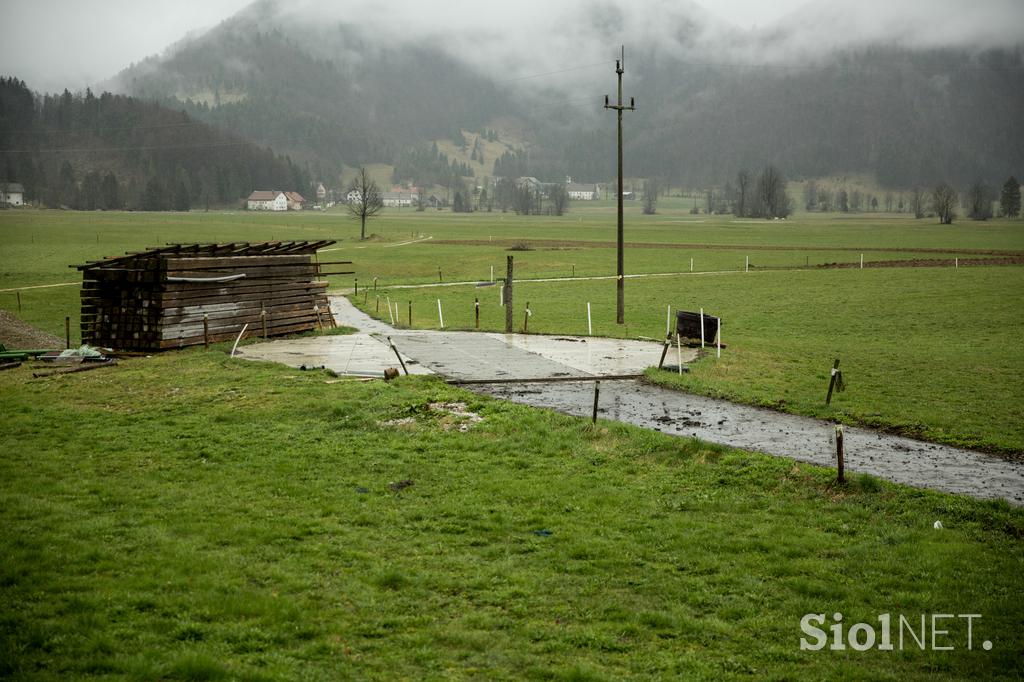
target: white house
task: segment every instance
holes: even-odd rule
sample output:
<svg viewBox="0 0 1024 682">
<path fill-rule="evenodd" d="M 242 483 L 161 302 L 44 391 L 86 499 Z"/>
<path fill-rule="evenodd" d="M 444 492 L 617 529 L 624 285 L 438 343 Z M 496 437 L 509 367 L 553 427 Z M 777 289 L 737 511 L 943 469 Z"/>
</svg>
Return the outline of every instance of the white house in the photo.
<svg viewBox="0 0 1024 682">
<path fill-rule="evenodd" d="M 600 195 L 599 187 L 595 184 L 574 183 L 570 182 L 566 187 L 567 192 L 570 199 L 588 201 L 599 199 Z"/>
<path fill-rule="evenodd" d="M 382 193 L 382 201 L 384 206 L 389 207 L 405 207 L 414 205 L 419 200 L 419 194 L 417 188 L 405 189 L 398 188 L 391 191 Z"/>
<path fill-rule="evenodd" d="M 362 195 L 360 191 L 356 189 L 352 189 L 347 193 L 346 198 L 347 203 L 362 203 Z"/>
<path fill-rule="evenodd" d="M 247 200 L 247 210 L 287 211 L 289 206 L 289 200 L 285 193 L 280 191 L 253 191 Z"/>
<path fill-rule="evenodd" d="M 24 205 L 24 187 L 19 183 L 4 183 L 0 182 L 0 208 L 9 207 L 19 207 Z"/>
<path fill-rule="evenodd" d="M 318 183 L 315 192 L 317 202 L 323 203 L 327 196 L 327 191 L 325 187 L 322 183 Z"/>
</svg>

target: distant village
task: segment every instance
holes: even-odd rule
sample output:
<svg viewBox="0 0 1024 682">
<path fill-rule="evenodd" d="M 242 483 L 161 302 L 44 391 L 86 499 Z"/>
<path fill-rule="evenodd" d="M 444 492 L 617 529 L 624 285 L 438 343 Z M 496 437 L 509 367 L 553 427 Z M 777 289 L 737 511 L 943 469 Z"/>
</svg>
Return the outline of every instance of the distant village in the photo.
<svg viewBox="0 0 1024 682">
<path fill-rule="evenodd" d="M 361 203 L 361 193 L 355 189 L 342 193 L 327 189 L 323 183 L 316 183 L 315 198 L 311 201 L 295 191 L 285 190 L 255 190 L 246 198 L 246 209 L 254 211 L 292 211 L 309 209 L 320 210 L 331 208 L 339 203 Z M 382 206 L 397 208 L 419 206 L 421 191 L 418 187 L 393 187 L 388 191 L 381 192 Z M 577 201 L 593 201 L 601 198 L 601 187 L 596 183 L 577 183 L 567 176 L 564 186 L 569 199 Z M 560 183 L 544 183 L 534 177 L 518 177 L 514 181 L 517 188 L 530 190 L 545 197 Z M 423 198 L 423 205 L 428 208 L 442 208 L 449 205 L 449 199 L 431 194 Z M 627 191 L 623 199 L 634 199 L 633 192 Z M 478 192 L 484 188 L 478 187 Z"/>
</svg>

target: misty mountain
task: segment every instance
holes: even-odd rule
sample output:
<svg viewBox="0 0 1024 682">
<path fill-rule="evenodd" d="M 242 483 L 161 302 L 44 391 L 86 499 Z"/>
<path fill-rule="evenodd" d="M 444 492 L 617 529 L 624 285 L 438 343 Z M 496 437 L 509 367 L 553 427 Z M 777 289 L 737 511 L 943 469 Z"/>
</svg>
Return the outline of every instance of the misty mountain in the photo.
<svg viewBox="0 0 1024 682">
<path fill-rule="evenodd" d="M 920 43 L 905 49 L 864 38 L 831 49 L 819 47 L 826 6 L 817 2 L 778 26 L 752 33 L 717 24 L 689 4 L 658 2 L 630 11 L 610 2 L 571 5 L 578 13 L 553 10 L 550 33 L 521 36 L 511 26 L 483 32 L 453 18 L 450 33 L 440 26 L 420 30 L 406 22 L 391 30 L 381 24 L 329 16 L 312 1 L 297 9 L 261 0 L 197 39 L 184 40 L 165 55 L 125 69 L 115 83 L 132 95 L 157 99 L 307 163 L 314 177 L 334 178 L 342 166 L 378 162 L 401 165 L 431 141 L 461 137 L 460 131 L 515 128 L 525 153 L 511 166 L 550 181 L 566 176 L 603 182 L 614 175 L 614 116 L 602 108 L 604 94 L 616 92 L 611 47 L 618 38 L 630 38 L 624 95 L 636 97 L 638 110 L 626 114 L 626 171 L 631 176 L 657 176 L 691 186 L 721 184 L 741 169 L 777 164 L 791 177 L 817 177 L 867 172 L 893 188 L 947 180 L 961 185 L 979 177 L 994 182 L 1024 167 L 1024 137 L 1018 129 L 1024 117 L 1024 56 L 1019 48 L 941 47 Z M 601 70 L 582 68 L 599 53 L 605 57 Z M 552 78 L 529 78 L 528 70 L 566 74 Z"/>
<path fill-rule="evenodd" d="M 441 51 L 422 45 L 382 46 L 354 27 L 339 23 L 325 29 L 298 22 L 283 26 L 271 3 L 261 2 L 253 5 L 200 38 L 184 42 L 164 58 L 152 58 L 123 72 L 114 82 L 133 95 L 169 103 L 198 118 L 304 160 L 323 178 L 335 174 L 344 166 L 393 161 L 404 148 L 419 141 L 450 137 L 459 127 L 474 129 L 514 108 L 504 92 L 489 79 L 479 76 Z"/>
</svg>

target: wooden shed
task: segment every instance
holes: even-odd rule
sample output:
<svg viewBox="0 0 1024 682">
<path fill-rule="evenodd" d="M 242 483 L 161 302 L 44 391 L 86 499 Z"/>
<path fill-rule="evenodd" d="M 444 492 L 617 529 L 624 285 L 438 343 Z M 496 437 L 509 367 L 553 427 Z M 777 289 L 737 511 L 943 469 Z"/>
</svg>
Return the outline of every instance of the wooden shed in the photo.
<svg viewBox="0 0 1024 682">
<path fill-rule="evenodd" d="M 234 339 L 247 324 L 247 336 L 275 336 L 335 326 L 326 292 L 328 285 L 320 276 L 350 272 L 321 272 L 321 265 L 337 265 L 348 261 L 319 264 L 316 250 L 332 244 L 334 240 L 249 243 L 172 245 L 74 266 L 83 273 L 81 320 L 82 343 L 124 350 L 151 351 Z"/>
</svg>

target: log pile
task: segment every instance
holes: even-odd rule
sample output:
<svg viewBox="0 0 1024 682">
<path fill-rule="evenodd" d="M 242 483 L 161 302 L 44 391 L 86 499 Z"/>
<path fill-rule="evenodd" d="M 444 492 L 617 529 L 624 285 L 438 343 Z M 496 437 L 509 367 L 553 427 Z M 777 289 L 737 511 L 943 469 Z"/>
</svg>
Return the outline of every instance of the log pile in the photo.
<svg viewBox="0 0 1024 682">
<path fill-rule="evenodd" d="M 334 322 L 326 292 L 328 283 L 319 279 L 323 275 L 352 273 L 348 272 L 322 272 L 321 267 L 351 263 L 347 261 L 320 263 L 316 257 L 317 250 L 335 242 L 330 240 L 251 243 L 172 245 L 74 266 L 83 273 L 81 320 L 82 343 L 131 351 L 155 351 L 234 339 L 247 324 L 246 336 L 274 336 L 334 327 Z"/>
</svg>

